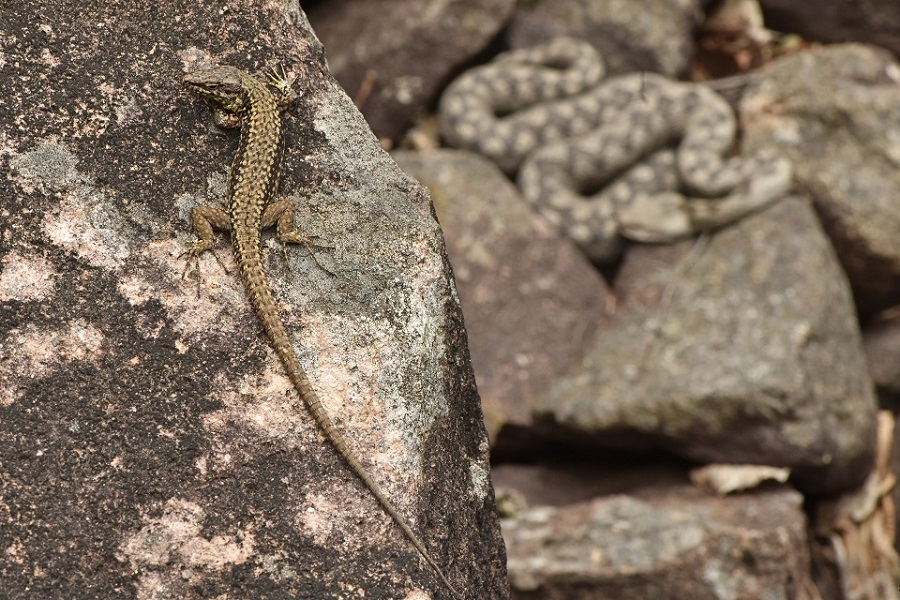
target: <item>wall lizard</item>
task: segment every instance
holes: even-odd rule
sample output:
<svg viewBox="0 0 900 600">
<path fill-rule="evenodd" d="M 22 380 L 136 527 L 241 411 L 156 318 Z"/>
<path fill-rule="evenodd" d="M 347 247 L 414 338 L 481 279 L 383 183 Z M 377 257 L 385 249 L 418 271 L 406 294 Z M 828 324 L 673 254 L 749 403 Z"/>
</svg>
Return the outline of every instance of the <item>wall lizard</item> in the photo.
<svg viewBox="0 0 900 600">
<path fill-rule="evenodd" d="M 187 251 L 188 259 L 195 259 L 215 245 L 214 230 L 229 231 L 236 263 L 251 303 L 300 397 L 316 422 L 344 460 L 396 523 L 450 591 L 455 599 L 462 599 L 434 560 L 429 555 L 424 545 L 351 450 L 322 405 L 292 347 L 262 263 L 261 252 L 261 230 L 275 226 L 278 238 L 284 243 L 309 243 L 294 227 L 294 205 L 288 200 L 274 201 L 284 149 L 281 112 L 298 97 L 286 77 L 269 76 L 276 93 L 272 92 L 267 85 L 248 73 L 231 66 L 217 66 L 185 74 L 182 81 L 188 90 L 210 101 L 214 108 L 215 122 L 222 127 L 241 127 L 241 137 L 228 178 L 225 209 L 208 206 L 196 206 L 192 212 L 192 225 L 198 238 Z"/>
</svg>

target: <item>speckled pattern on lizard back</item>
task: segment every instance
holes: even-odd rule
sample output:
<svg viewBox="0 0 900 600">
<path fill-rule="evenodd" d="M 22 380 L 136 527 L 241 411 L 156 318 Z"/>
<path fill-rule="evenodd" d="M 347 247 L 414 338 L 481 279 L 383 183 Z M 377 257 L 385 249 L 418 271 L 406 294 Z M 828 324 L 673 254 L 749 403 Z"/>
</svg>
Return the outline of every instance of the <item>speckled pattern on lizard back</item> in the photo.
<svg viewBox="0 0 900 600">
<path fill-rule="evenodd" d="M 225 210 L 208 206 L 198 206 L 193 209 L 192 222 L 198 239 L 187 253 L 194 258 L 215 246 L 214 230 L 230 230 L 233 252 L 251 303 L 300 397 L 319 426 L 344 460 L 379 502 L 433 569 L 455 598 L 461 598 L 420 540 L 351 450 L 322 405 L 292 347 L 262 263 L 260 231 L 276 225 L 278 237 L 283 243 L 309 243 L 293 226 L 294 206 L 290 201 L 272 201 L 277 187 L 283 151 L 281 111 L 297 98 L 288 81 L 272 77 L 277 95 L 255 77 L 235 67 L 218 66 L 189 73 L 183 77 L 183 83 L 191 91 L 214 103 L 216 122 L 222 126 L 241 126 L 241 140 L 233 161 L 229 177 Z"/>
<path fill-rule="evenodd" d="M 482 153 L 510 174 L 518 172 L 517 182 L 524 197 L 597 261 L 613 260 L 620 249 L 621 236 L 638 241 L 665 242 L 707 229 L 723 226 L 783 197 L 791 185 L 791 164 L 785 159 L 766 152 L 749 157 L 727 157 L 735 143 L 737 121 L 727 101 L 706 86 L 670 80 L 648 72 L 604 78 L 602 59 L 588 42 L 560 37 L 533 48 L 509 51 L 498 56 L 493 62 L 466 72 L 449 86 L 440 102 L 441 132 L 449 144 Z"/>
</svg>

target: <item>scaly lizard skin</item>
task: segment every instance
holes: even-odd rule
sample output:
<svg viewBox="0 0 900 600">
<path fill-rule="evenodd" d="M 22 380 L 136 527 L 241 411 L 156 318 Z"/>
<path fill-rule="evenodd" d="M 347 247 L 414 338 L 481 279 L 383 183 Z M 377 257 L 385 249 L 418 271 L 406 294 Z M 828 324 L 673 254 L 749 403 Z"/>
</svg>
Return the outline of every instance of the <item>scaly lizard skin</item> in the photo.
<svg viewBox="0 0 900 600">
<path fill-rule="evenodd" d="M 209 206 L 196 206 L 192 212 L 192 224 L 198 238 L 186 253 L 194 259 L 215 245 L 214 230 L 230 231 L 234 256 L 251 303 L 300 397 L 319 426 L 344 460 L 375 497 L 433 569 L 455 598 L 461 599 L 438 565 L 428 554 L 424 545 L 350 449 L 321 404 L 291 345 L 261 259 L 260 230 L 276 226 L 278 238 L 285 243 L 309 243 L 293 226 L 294 206 L 289 200 L 272 201 L 277 186 L 284 145 L 280 113 L 297 98 L 288 80 L 271 76 L 277 95 L 252 75 L 231 66 L 218 66 L 189 73 L 183 77 L 183 83 L 190 91 L 214 103 L 216 124 L 226 127 L 241 126 L 241 140 L 229 174 L 225 210 Z"/>
</svg>

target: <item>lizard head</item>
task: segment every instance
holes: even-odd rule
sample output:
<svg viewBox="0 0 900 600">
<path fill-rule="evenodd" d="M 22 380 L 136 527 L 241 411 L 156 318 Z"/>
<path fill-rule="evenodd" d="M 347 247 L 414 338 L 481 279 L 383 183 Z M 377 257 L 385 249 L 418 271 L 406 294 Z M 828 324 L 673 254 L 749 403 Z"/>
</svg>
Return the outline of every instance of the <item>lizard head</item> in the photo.
<svg viewBox="0 0 900 600">
<path fill-rule="evenodd" d="M 225 111 L 236 114 L 241 113 L 247 104 L 247 96 L 245 87 L 243 83 L 243 74 L 239 69 L 229 66 L 215 66 L 210 68 L 202 69 L 185 74 L 181 80 L 188 90 L 210 101 Z"/>
</svg>

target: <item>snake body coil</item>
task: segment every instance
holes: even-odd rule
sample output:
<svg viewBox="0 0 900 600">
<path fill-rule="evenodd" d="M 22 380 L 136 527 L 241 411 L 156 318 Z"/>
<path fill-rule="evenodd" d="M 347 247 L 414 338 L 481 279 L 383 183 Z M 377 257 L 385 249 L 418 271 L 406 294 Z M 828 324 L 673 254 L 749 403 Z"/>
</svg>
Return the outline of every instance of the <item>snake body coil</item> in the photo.
<svg viewBox="0 0 900 600">
<path fill-rule="evenodd" d="M 602 60 L 589 43 L 569 38 L 558 38 L 535 48 L 505 52 L 493 62 L 466 72 L 449 86 L 440 103 L 441 132 L 449 144 L 479 152 L 497 163 L 506 173 L 518 173 L 517 182 L 526 200 L 599 262 L 617 257 L 623 237 L 646 242 L 667 242 L 707 229 L 721 227 L 782 197 L 790 188 L 791 166 L 787 160 L 765 152 L 748 158 L 728 157 L 735 144 L 737 122 L 729 104 L 719 95 L 703 85 L 674 81 L 652 73 L 629 74 L 605 79 Z"/>
</svg>

